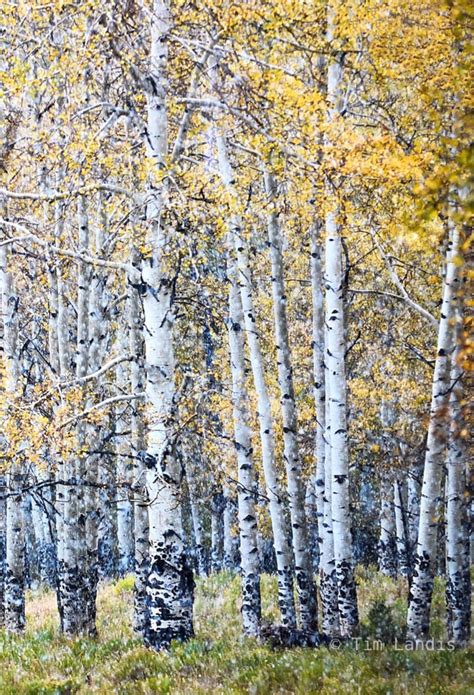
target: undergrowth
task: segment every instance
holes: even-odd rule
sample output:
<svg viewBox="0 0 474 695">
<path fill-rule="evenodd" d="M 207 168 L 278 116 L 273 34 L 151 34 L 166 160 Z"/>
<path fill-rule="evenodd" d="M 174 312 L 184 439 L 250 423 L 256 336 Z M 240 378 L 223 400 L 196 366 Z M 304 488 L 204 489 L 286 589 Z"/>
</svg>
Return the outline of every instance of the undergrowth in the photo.
<svg viewBox="0 0 474 695">
<path fill-rule="evenodd" d="M 239 579 L 224 573 L 197 582 L 195 616 L 196 638 L 185 644 L 174 644 L 168 653 L 155 653 L 142 646 L 131 630 L 133 578 L 129 577 L 101 587 L 98 599 L 98 639 L 67 639 L 59 634 L 54 593 L 36 592 L 27 597 L 27 630 L 24 636 L 11 636 L 0 632 L 0 695 L 60 695 L 98 693 L 105 695 L 150 693 L 199 694 L 210 693 L 230 695 L 241 693 L 269 695 L 273 693 L 397 695 L 403 693 L 414 695 L 468 694 L 474 691 L 472 653 L 468 650 L 451 651 L 445 642 L 443 587 L 441 580 L 436 582 L 432 618 L 433 650 L 405 650 L 403 628 L 406 610 L 406 588 L 403 581 L 393 581 L 366 567 L 357 571 L 361 619 L 361 639 L 356 643 L 327 646 L 314 649 L 273 650 L 241 636 L 239 608 Z M 274 577 L 263 577 L 263 613 L 266 620 L 275 621 L 277 617 L 276 586 Z"/>
</svg>

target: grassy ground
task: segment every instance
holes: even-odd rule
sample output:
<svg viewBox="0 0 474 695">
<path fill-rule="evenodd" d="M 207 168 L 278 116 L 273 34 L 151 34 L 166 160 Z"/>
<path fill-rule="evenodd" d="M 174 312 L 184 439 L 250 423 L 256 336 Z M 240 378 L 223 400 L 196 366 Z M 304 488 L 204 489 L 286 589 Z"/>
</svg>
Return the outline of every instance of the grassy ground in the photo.
<svg viewBox="0 0 474 695">
<path fill-rule="evenodd" d="M 403 582 L 394 582 L 370 570 L 359 571 L 359 591 L 363 639 L 357 644 L 336 648 L 273 650 L 241 637 L 239 614 L 239 581 L 224 574 L 198 582 L 195 610 L 196 638 L 185 645 L 175 644 L 168 654 L 158 654 L 145 649 L 130 630 L 133 581 L 130 577 L 100 589 L 98 604 L 99 639 L 65 639 L 58 632 L 55 601 L 53 593 L 36 593 L 29 597 L 27 605 L 28 618 L 26 635 L 19 637 L 0 635 L 0 695 L 57 695 L 99 693 L 104 695 L 146 693 L 204 694 L 271 693 L 375 694 L 466 694 L 474 692 L 474 672 L 472 651 L 449 651 L 449 645 L 438 643 L 444 639 L 443 588 L 438 581 L 434 598 L 433 623 L 434 651 L 408 651 L 404 649 L 403 624 L 405 613 L 405 590 Z M 263 584 L 265 618 L 276 620 L 275 581 L 265 576 Z M 397 637 L 398 647 L 387 645 Z"/>
</svg>

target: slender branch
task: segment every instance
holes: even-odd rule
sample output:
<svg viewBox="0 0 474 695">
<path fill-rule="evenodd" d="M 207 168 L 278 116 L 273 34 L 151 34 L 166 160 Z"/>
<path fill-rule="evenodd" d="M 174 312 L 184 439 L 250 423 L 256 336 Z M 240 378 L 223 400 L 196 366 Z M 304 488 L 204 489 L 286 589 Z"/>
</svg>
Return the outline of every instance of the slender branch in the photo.
<svg viewBox="0 0 474 695">
<path fill-rule="evenodd" d="M 132 357 L 129 355 L 120 355 L 109 362 L 103 365 L 101 368 L 94 372 L 83 376 L 69 382 L 64 382 L 59 384 L 59 388 L 67 388 L 73 386 L 77 384 L 81 384 L 85 382 L 99 377 L 114 367 L 119 364 L 127 361 L 131 361 Z"/>
<path fill-rule="evenodd" d="M 93 192 L 104 191 L 120 194 L 136 200 L 136 195 L 127 189 L 122 187 L 106 184 L 95 184 L 86 186 L 66 192 L 44 193 L 20 191 L 12 191 L 4 188 L 0 188 L 0 196 L 4 196 L 10 199 L 23 200 L 50 201 L 55 201 L 67 199 L 74 196 L 85 195 Z"/>
<path fill-rule="evenodd" d="M 59 425 L 59 428 L 63 428 L 77 421 L 78 420 L 88 416 L 93 411 L 107 407 L 115 403 L 123 401 L 129 401 L 144 398 L 146 394 L 144 393 L 139 393 L 137 394 L 129 394 L 112 397 L 98 403 L 68 419 Z"/>
<path fill-rule="evenodd" d="M 0 247 L 11 244 L 27 241 L 35 243 L 53 253 L 75 260 L 80 260 L 87 263 L 101 267 L 111 268 L 124 271 L 128 273 L 133 277 L 140 277 L 140 271 L 130 264 L 106 260 L 77 252 L 68 251 L 41 239 L 29 232 L 27 228 L 17 223 L 0 218 L 0 225 L 10 226 L 24 232 L 24 235 L 7 239 L 0 241 Z"/>
<path fill-rule="evenodd" d="M 391 279 L 401 293 L 405 302 L 413 309 L 418 312 L 421 316 L 430 322 L 435 329 L 438 329 L 438 322 L 434 316 L 427 310 L 412 299 L 409 295 L 395 270 L 391 261 L 383 249 L 375 233 L 371 232 L 372 238 L 385 264 Z"/>
</svg>

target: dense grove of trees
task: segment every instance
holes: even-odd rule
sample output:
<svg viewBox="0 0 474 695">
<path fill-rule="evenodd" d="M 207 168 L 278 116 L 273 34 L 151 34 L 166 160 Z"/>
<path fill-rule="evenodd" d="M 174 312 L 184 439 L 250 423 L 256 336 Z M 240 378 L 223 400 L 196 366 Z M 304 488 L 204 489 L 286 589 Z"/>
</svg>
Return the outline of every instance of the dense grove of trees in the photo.
<svg viewBox="0 0 474 695">
<path fill-rule="evenodd" d="M 8 631 L 21 631 L 25 624 L 25 586 L 55 586 L 63 633 L 94 635 L 98 580 L 135 572 L 135 630 L 156 650 L 193 635 L 193 577 L 225 569 L 241 574 L 243 632 L 258 637 L 276 630 L 282 643 L 317 645 L 322 636 L 350 638 L 359 632 L 355 563 L 377 563 L 384 574 L 407 577 L 407 637 L 422 640 L 429 634 L 433 581 L 437 574 L 445 575 L 449 638 L 462 647 L 470 635 L 470 538 L 468 482 L 468 378 L 472 353 L 469 291 L 469 49 L 472 14 L 462 0 L 255 0 L 194 2 L 190 0 L 55 0 L 49 3 L 2 0 L 0 251 L 1 331 L 0 452 L 0 620 Z M 260 573 L 277 573 L 280 625 L 261 625 Z"/>
</svg>

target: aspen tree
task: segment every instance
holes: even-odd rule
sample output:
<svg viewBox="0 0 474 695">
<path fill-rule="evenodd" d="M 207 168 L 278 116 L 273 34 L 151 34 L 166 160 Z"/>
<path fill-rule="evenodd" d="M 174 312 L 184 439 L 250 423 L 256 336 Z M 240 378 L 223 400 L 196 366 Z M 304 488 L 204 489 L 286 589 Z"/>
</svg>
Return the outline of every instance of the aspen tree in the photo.
<svg viewBox="0 0 474 695">
<path fill-rule="evenodd" d="M 244 633 L 251 636 L 258 636 L 260 631 L 261 607 L 259 563 L 257 540 L 257 523 L 255 499 L 255 478 L 253 462 L 253 452 L 251 430 L 249 426 L 249 412 L 245 365 L 243 328 L 244 324 L 241 300 L 235 261 L 231 255 L 228 262 L 229 294 L 229 315 L 228 322 L 229 344 L 232 378 L 232 390 L 234 433 L 234 443 L 237 461 L 239 534 L 240 544 L 241 568 L 242 616 Z"/>
<path fill-rule="evenodd" d="M 462 317 L 459 309 L 460 297 L 457 297 L 456 323 L 457 345 L 452 357 L 450 376 L 450 394 L 449 398 L 450 420 L 447 457 L 446 504 L 446 593 L 448 637 L 459 647 L 465 646 L 469 643 L 471 616 L 471 590 L 469 544 L 469 529 L 467 516 L 466 453 L 467 444 L 464 438 L 463 426 L 465 425 L 463 407 L 465 396 L 465 389 L 460 361 L 459 330 Z"/>
<path fill-rule="evenodd" d="M 147 155 L 153 170 L 154 182 L 150 182 L 146 203 L 148 256 L 143 259 L 142 266 L 147 414 L 148 425 L 146 458 L 149 523 L 149 570 L 147 587 L 149 618 L 147 641 L 154 649 L 166 648 L 173 639 L 185 640 L 192 636 L 193 576 L 185 555 L 181 510 L 182 469 L 176 457 L 175 408 L 175 363 L 173 343 L 174 308 L 173 303 L 173 283 L 164 266 L 164 256 L 171 231 L 165 209 L 168 203 L 168 193 L 166 183 L 166 166 L 168 135 L 166 96 L 167 90 L 168 33 L 170 25 L 169 4 L 167 0 L 154 0 L 150 19 L 151 37 L 149 72 L 145 80 L 147 104 Z"/>
<path fill-rule="evenodd" d="M 325 260 L 326 313 L 325 322 L 327 338 L 326 353 L 326 398 L 329 404 L 330 432 L 328 461 L 331 469 L 331 507 L 341 635 L 352 636 L 357 628 L 358 621 L 357 600 L 352 557 L 349 509 L 349 460 L 347 422 L 347 392 L 345 368 L 345 353 L 346 349 L 344 311 L 341 228 L 337 207 L 333 205 L 326 215 Z M 341 102 L 342 56 L 333 48 L 335 56 L 328 60 L 327 77 L 328 121 L 333 122 L 340 116 Z M 333 8 L 328 9 L 328 42 L 331 47 L 334 41 Z M 331 196 L 331 189 L 328 185 L 327 192 Z"/>
<path fill-rule="evenodd" d="M 257 397 L 260 434 L 262 449 L 262 462 L 269 505 L 277 565 L 279 604 L 282 624 L 291 630 L 296 629 L 296 616 L 293 592 L 293 562 L 284 513 L 282 493 L 276 470 L 274 432 L 269 396 L 265 378 L 263 360 L 253 303 L 251 273 L 240 219 L 234 215 L 230 222 L 230 236 L 236 257 L 238 280 L 240 288 L 246 335 L 249 348 L 252 373 Z M 234 177 L 227 150 L 227 145 L 224 137 L 219 131 L 216 137 L 221 178 L 226 188 L 233 194 Z"/>
<path fill-rule="evenodd" d="M 24 554 L 25 536 L 22 489 L 24 482 L 24 476 L 21 460 L 12 460 L 6 475 L 6 508 L 5 513 L 6 537 L 5 541 L 6 545 L 3 595 L 4 603 L 4 627 L 11 632 L 21 632 L 25 626 L 25 605 L 24 588 L 25 558 Z M 3 245 L 0 249 L 0 271 L 1 303 L 3 330 L 3 350 L 5 385 L 5 393 L 10 399 L 14 399 L 17 392 L 19 375 L 18 344 L 18 313 L 19 299 L 15 292 L 12 275 L 7 266 L 8 260 L 7 247 Z"/>
<path fill-rule="evenodd" d="M 432 385 L 432 393 L 421 495 L 419 527 L 412 584 L 410 588 L 407 627 L 409 637 L 416 639 L 428 635 L 430 610 L 436 561 L 436 547 L 438 526 L 437 509 L 441 494 L 441 480 L 446 448 L 446 417 L 450 379 L 450 367 L 453 348 L 453 330 L 454 302 L 459 284 L 458 256 L 459 252 L 459 230 L 456 225 L 451 225 L 439 325 L 435 366 Z"/>
<path fill-rule="evenodd" d="M 312 566 L 305 508 L 304 489 L 298 443 L 298 428 L 287 317 L 281 233 L 276 207 L 276 182 L 269 168 L 265 168 L 264 173 L 265 189 L 268 199 L 269 208 L 267 222 L 271 264 L 272 293 L 276 344 L 276 355 L 283 428 L 284 454 L 291 525 L 296 584 L 298 593 L 301 628 L 310 635 L 317 631 L 317 600 L 316 587 L 312 573 Z"/>
</svg>

